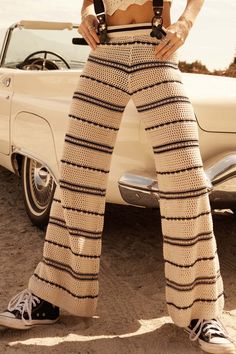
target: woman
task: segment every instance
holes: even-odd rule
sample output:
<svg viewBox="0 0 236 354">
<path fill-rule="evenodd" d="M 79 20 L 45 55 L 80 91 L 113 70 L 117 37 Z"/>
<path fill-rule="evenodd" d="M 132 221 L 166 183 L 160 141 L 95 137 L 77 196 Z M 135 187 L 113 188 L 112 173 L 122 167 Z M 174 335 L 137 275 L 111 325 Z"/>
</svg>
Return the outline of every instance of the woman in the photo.
<svg viewBox="0 0 236 354">
<path fill-rule="evenodd" d="M 185 93 L 178 68 L 176 51 L 184 42 L 203 4 L 203 0 L 188 0 L 184 11 L 176 23 L 170 24 L 170 1 L 165 1 L 163 9 L 158 7 L 152 27 L 153 5 L 149 0 L 105 0 L 107 31 L 107 39 L 102 37 L 106 32 L 106 26 L 99 24 L 94 12 L 93 1 L 85 0 L 82 9 L 82 21 L 78 30 L 91 47 L 91 52 L 73 97 L 61 163 L 60 182 L 56 190 L 45 240 L 43 259 L 39 264 L 29 282 L 29 288 L 14 297 L 10 302 L 7 310 L 0 314 L 0 324 L 7 327 L 24 329 L 40 324 L 51 324 L 59 319 L 59 306 L 79 316 L 91 316 L 95 315 L 98 293 L 98 278 L 107 180 L 112 153 L 123 112 L 129 99 L 132 98 L 145 125 L 145 129 L 153 148 L 160 191 L 160 206 L 164 244 L 167 308 L 175 324 L 186 329 L 192 340 L 198 339 L 202 350 L 213 353 L 233 352 L 234 346 L 217 318 L 223 311 L 223 286 L 220 272 L 208 195 L 208 189 L 199 149 L 197 125 L 192 107 Z M 102 30 L 97 34 L 97 27 Z"/>
</svg>

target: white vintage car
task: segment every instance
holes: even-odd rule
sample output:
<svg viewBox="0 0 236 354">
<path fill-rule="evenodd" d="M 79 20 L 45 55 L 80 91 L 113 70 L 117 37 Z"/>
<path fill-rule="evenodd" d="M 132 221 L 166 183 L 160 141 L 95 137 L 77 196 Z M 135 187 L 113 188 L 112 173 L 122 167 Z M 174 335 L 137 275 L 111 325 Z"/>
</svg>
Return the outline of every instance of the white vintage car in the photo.
<svg viewBox="0 0 236 354">
<path fill-rule="evenodd" d="M 77 26 L 70 23 L 65 23 L 30 21 L 22 21 L 13 25 L 7 30 L 0 56 L 0 164 L 19 175 L 22 181 L 26 210 L 33 223 L 41 227 L 47 224 L 50 207 L 55 185 L 59 177 L 59 166 L 70 103 L 78 79 L 89 52 L 89 47 L 82 44 L 73 46 L 71 38 L 78 37 Z M 199 130 L 200 145 L 205 171 L 211 187 L 210 197 L 213 208 L 230 208 L 236 211 L 236 79 L 196 74 L 183 74 L 183 79 L 196 113 Z M 133 102 L 131 100 L 126 108 L 113 157 L 107 194 L 107 202 L 126 204 L 145 207 L 158 207 L 158 182 L 156 178 L 153 152 L 146 139 L 145 133 Z"/>
</svg>

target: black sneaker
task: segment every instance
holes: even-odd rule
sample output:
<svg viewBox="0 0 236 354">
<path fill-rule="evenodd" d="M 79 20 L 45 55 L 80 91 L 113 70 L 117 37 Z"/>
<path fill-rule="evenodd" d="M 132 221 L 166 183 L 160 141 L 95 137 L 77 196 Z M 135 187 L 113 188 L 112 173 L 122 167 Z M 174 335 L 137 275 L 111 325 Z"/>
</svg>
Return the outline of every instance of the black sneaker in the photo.
<svg viewBox="0 0 236 354">
<path fill-rule="evenodd" d="M 227 333 L 225 329 L 219 320 L 214 319 L 212 320 L 192 320 L 190 325 L 184 330 L 189 333 L 189 337 L 191 341 L 199 340 L 198 341 L 202 350 L 206 352 L 215 354 L 219 353 L 223 354 L 224 353 L 236 353 L 234 344 Z"/>
<path fill-rule="evenodd" d="M 28 289 L 25 289 L 10 300 L 7 310 L 1 313 L 0 314 L 0 326 L 17 329 L 28 329 L 34 327 L 34 326 L 51 324 L 55 323 L 59 318 L 59 308 L 46 301 L 39 298 L 35 295 Z"/>
</svg>

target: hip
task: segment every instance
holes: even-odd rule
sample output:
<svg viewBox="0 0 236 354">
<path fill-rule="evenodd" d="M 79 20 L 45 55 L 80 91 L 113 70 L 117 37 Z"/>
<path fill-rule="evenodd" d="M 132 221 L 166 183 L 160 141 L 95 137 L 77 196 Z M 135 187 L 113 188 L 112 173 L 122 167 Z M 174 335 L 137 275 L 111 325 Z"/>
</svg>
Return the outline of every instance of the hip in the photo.
<svg viewBox="0 0 236 354">
<path fill-rule="evenodd" d="M 101 58 L 110 58 L 110 60 L 115 60 L 118 62 L 122 62 L 127 61 L 128 65 L 134 62 L 138 62 L 143 63 L 152 61 L 157 62 L 162 62 L 162 60 L 156 59 L 155 54 L 154 56 L 156 46 L 160 43 L 159 39 L 150 36 L 151 31 L 152 27 L 151 23 L 147 22 L 148 23 L 129 24 L 123 25 L 107 26 L 108 42 L 98 44 L 96 50 L 91 50 L 90 54 L 93 56 L 98 56 Z M 178 61 L 178 52 L 176 51 L 167 61 L 177 63 Z"/>
</svg>

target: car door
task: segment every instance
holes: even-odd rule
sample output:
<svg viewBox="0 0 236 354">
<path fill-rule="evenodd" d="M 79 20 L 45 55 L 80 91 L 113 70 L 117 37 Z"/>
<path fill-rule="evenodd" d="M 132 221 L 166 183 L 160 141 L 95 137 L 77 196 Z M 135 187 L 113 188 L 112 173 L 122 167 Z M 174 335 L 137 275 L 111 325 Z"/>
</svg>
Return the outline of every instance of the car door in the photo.
<svg viewBox="0 0 236 354">
<path fill-rule="evenodd" d="M 8 155 L 10 151 L 10 128 L 9 130 L 10 121 L 11 99 L 13 90 L 12 89 L 13 84 L 12 75 L 0 70 L 0 153 Z"/>
</svg>

